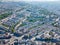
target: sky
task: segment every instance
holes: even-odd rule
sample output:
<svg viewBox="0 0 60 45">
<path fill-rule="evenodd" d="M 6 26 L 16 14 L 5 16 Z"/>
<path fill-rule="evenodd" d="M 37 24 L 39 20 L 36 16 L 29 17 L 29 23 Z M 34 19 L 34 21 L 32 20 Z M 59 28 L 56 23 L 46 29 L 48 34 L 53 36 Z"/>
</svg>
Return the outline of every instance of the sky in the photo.
<svg viewBox="0 0 60 45">
<path fill-rule="evenodd" d="M 41 1 L 39 2 L 44 1 L 60 1 L 58 0 L 0 0 L 1 1 L 7 1 L 5 2 L 9 1 L 13 1 L 17 2 L 22 1 Z"/>
</svg>

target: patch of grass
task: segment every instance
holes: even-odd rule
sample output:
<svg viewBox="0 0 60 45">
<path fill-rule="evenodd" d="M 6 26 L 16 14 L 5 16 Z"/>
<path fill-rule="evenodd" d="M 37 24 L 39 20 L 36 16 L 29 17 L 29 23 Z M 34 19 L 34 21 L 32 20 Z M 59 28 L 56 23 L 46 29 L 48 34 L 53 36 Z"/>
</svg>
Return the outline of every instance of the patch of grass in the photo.
<svg viewBox="0 0 60 45">
<path fill-rule="evenodd" d="M 0 15 L 0 20 L 5 18 L 12 14 L 12 12 L 8 13 L 5 13 Z"/>
</svg>

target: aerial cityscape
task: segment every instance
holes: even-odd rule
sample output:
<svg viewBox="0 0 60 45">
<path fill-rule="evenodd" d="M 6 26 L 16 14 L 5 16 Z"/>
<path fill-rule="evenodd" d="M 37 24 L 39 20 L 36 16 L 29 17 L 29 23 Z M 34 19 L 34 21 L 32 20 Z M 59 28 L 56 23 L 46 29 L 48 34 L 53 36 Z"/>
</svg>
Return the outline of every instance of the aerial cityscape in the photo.
<svg viewBox="0 0 60 45">
<path fill-rule="evenodd" d="M 9 1 L 5 0 L 7 1 L 0 1 L 0 45 L 60 45 L 60 2 L 58 1 L 41 1 L 43 2 L 39 1 L 29 1 L 31 2 L 27 1 L 28 2 L 24 1 L 16 1 L 18 2 L 14 1 Z"/>
</svg>

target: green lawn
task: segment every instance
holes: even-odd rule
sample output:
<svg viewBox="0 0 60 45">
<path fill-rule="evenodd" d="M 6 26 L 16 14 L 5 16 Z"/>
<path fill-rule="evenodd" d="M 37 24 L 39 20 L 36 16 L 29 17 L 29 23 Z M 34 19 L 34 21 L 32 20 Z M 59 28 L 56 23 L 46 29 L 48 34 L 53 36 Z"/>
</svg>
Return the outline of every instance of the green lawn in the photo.
<svg viewBox="0 0 60 45">
<path fill-rule="evenodd" d="M 12 12 L 8 13 L 5 13 L 0 15 L 0 20 L 5 18 L 12 14 Z"/>
</svg>

